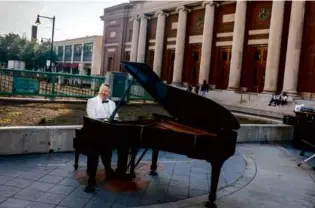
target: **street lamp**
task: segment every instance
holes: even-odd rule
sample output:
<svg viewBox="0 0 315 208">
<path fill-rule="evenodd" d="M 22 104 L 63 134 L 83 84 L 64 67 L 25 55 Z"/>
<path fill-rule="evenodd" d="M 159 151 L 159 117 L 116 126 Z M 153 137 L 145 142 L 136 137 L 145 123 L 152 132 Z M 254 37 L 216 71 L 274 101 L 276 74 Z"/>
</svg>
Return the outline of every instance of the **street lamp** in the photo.
<svg viewBox="0 0 315 208">
<path fill-rule="evenodd" d="M 37 25 L 41 24 L 40 19 L 40 17 L 52 20 L 52 25 L 53 23 L 52 30 L 51 46 L 50 53 L 50 62 L 49 69 L 51 73 L 52 71 L 52 62 L 53 46 L 54 37 L 55 23 L 55 16 L 51 17 L 41 16 L 42 15 L 37 15 L 37 18 L 35 24 Z"/>
</svg>

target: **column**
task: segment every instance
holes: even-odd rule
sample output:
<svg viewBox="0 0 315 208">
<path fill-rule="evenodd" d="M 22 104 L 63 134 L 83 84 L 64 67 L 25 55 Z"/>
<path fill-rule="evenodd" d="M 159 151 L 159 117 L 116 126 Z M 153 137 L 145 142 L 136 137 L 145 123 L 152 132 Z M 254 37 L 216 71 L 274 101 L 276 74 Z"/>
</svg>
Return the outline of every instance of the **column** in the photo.
<svg viewBox="0 0 315 208">
<path fill-rule="evenodd" d="M 105 53 L 106 51 L 105 52 L 106 47 L 105 49 L 106 35 L 107 23 L 104 19 L 103 22 L 104 22 L 103 27 L 104 27 L 103 31 L 102 44 L 101 55 L 102 53 L 101 58 L 101 75 L 105 75 L 107 70 L 104 65 L 105 65 L 106 61 L 105 59 L 106 59 Z M 83 55 L 82 57 L 83 51 L 82 52 L 83 47 L 83 43 L 82 45 L 80 62 L 83 62 Z M 82 74 L 85 74 L 85 71 L 82 70 L 84 69 L 80 67 L 80 72 L 81 70 Z"/>
<path fill-rule="evenodd" d="M 302 40 L 303 32 L 304 19 L 305 7 L 305 1 L 292 1 L 292 5 L 288 39 L 285 68 L 283 86 L 283 90 L 292 96 L 297 95 L 297 89 L 299 69 Z"/>
<path fill-rule="evenodd" d="M 154 72 L 160 77 L 161 73 L 162 63 L 163 53 L 164 43 L 164 39 L 165 23 L 167 14 L 166 13 L 162 11 L 159 11 L 156 13 L 158 17 L 157 20 L 157 24 L 155 42 L 155 48 L 154 55 L 153 68 Z"/>
<path fill-rule="evenodd" d="M 208 2 L 202 2 L 205 7 L 205 14 L 203 30 L 202 50 L 201 55 L 200 69 L 199 76 L 199 84 L 202 84 L 204 79 L 208 81 L 210 70 L 211 51 L 212 49 L 213 30 L 214 22 L 215 6 L 212 1 Z"/>
<path fill-rule="evenodd" d="M 179 14 L 178 13 L 177 33 L 176 39 L 175 58 L 174 65 L 173 78 L 172 82 L 176 84 L 177 84 L 181 83 L 182 79 L 183 64 L 184 58 L 185 43 L 186 33 L 187 13 L 188 10 L 183 6 L 179 6 L 176 10 Z"/>
<path fill-rule="evenodd" d="M 140 23 L 138 17 L 136 16 L 137 17 L 133 17 L 133 26 L 132 37 L 131 50 L 130 57 L 130 61 L 134 62 L 137 61 L 137 53 L 138 43 L 139 31 Z"/>
<path fill-rule="evenodd" d="M 268 46 L 266 69 L 265 75 L 264 92 L 275 92 L 277 89 L 277 85 L 279 65 L 280 56 L 281 48 L 281 43 L 283 23 L 284 7 L 285 1 L 273 1 L 272 5 L 272 9 L 270 27 Z"/>
<path fill-rule="evenodd" d="M 147 33 L 147 23 L 148 17 L 146 15 L 142 15 L 141 17 L 140 30 L 139 34 L 138 49 L 137 58 L 137 62 L 142 62 L 142 64 L 145 60 L 146 45 Z"/>
<path fill-rule="evenodd" d="M 74 61 L 74 45 L 72 45 L 71 48 L 72 53 L 71 56 L 71 65 Z M 73 74 L 73 69 L 71 66 L 70 73 L 71 74 Z"/>
<path fill-rule="evenodd" d="M 233 35 L 232 50 L 231 59 L 230 70 L 228 88 L 232 90 L 237 89 L 240 87 L 241 70 L 242 64 L 243 49 L 244 41 L 245 30 L 247 2 L 245 1 L 237 1 L 236 6 Z"/>
</svg>

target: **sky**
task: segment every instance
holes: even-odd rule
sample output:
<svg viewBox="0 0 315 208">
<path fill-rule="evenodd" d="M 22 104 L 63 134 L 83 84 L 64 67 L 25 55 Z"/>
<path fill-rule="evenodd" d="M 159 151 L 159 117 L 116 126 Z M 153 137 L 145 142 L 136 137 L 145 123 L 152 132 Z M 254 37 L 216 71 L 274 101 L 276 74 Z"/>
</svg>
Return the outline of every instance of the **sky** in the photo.
<svg viewBox="0 0 315 208">
<path fill-rule="evenodd" d="M 54 41 L 76 38 L 94 35 L 103 35 L 103 21 L 101 21 L 100 16 L 102 16 L 104 8 L 125 2 L 129 2 L 129 0 L 114 0 L 92 1 L 83 0 L 51 1 L 44 0 L 40 1 L 36 0 L 32 1 L 0 1 L 0 35 L 11 33 L 16 33 L 30 40 L 31 38 L 31 31 L 32 25 L 35 25 L 37 14 L 50 17 L 56 16 Z M 38 27 L 37 36 L 39 40 L 42 38 L 46 39 L 51 38 L 52 32 L 52 21 L 48 19 L 40 18 L 41 23 Z"/>
</svg>

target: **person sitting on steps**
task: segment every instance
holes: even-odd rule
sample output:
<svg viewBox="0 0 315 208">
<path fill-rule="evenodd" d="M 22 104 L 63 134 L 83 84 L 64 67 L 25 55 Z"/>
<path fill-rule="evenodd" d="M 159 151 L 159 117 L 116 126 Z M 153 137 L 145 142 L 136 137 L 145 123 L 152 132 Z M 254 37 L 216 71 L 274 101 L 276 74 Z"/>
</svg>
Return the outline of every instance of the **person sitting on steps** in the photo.
<svg viewBox="0 0 315 208">
<path fill-rule="evenodd" d="M 283 92 L 281 96 L 281 104 L 282 106 L 287 104 L 288 98 L 288 96 L 286 92 Z"/>
<path fill-rule="evenodd" d="M 197 84 L 194 89 L 194 92 L 197 94 L 199 94 L 199 88 L 198 84 Z"/>
<path fill-rule="evenodd" d="M 192 92 L 192 86 L 190 84 L 187 89 L 187 92 Z"/>
<path fill-rule="evenodd" d="M 269 106 L 273 105 L 272 104 L 273 102 L 275 107 L 276 106 L 280 104 L 281 102 L 281 96 L 279 92 L 277 92 L 273 94 L 271 99 L 268 105 Z"/>
</svg>

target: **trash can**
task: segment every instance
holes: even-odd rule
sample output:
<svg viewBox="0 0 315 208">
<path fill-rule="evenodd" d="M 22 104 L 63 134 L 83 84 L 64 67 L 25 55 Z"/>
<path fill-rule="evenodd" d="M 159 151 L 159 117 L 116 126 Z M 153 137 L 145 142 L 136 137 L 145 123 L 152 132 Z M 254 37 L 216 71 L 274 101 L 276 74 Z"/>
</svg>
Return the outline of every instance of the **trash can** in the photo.
<svg viewBox="0 0 315 208">
<path fill-rule="evenodd" d="M 296 119 L 296 124 L 294 130 L 294 135 L 292 143 L 292 146 L 299 149 L 307 150 L 308 148 L 302 140 L 307 141 L 314 143 L 315 139 L 315 109 L 313 113 L 308 107 L 306 111 L 302 110 L 298 112 L 295 111 Z"/>
</svg>

